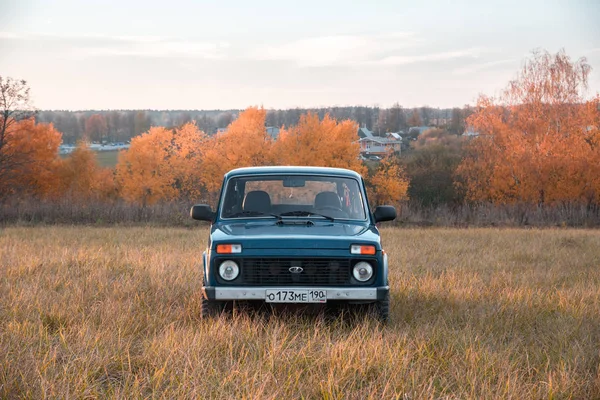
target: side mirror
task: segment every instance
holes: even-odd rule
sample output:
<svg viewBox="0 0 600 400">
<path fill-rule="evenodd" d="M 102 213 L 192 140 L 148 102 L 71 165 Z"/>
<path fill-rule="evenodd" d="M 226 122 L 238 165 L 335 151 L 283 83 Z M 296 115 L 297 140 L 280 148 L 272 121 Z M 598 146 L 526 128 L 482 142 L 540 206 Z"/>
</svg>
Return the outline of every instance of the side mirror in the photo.
<svg viewBox="0 0 600 400">
<path fill-rule="evenodd" d="M 205 204 L 193 205 L 190 211 L 190 216 L 195 220 L 212 221 L 216 214 L 212 211 L 210 206 Z"/>
<path fill-rule="evenodd" d="M 374 215 L 375 220 L 376 224 L 378 222 L 391 221 L 395 219 L 397 215 L 395 207 L 391 206 L 383 205 L 385 206 L 379 206 L 375 208 Z"/>
</svg>

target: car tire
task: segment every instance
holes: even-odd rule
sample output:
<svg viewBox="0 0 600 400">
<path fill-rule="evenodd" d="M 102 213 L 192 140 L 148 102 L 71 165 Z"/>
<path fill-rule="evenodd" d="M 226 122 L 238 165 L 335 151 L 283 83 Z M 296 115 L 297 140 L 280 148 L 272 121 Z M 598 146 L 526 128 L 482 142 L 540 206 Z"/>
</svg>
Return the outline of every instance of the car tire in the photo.
<svg viewBox="0 0 600 400">
<path fill-rule="evenodd" d="M 376 302 L 374 305 L 374 309 L 377 318 L 381 323 L 385 324 L 389 322 L 390 316 L 390 296 L 389 292 L 385 294 L 384 299 Z"/>
</svg>

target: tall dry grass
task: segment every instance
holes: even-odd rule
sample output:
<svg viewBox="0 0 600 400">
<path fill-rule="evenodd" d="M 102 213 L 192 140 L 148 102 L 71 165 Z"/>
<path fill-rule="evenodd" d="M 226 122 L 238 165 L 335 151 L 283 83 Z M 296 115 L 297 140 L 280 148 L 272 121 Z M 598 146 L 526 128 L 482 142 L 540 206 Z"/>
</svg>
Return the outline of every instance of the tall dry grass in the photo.
<svg viewBox="0 0 600 400">
<path fill-rule="evenodd" d="M 448 398 L 600 398 L 600 232 L 579 230 L 415 229 L 383 229 L 384 244 L 391 258 L 392 322 L 385 328 L 366 318 L 352 323 L 299 314 L 249 316 L 243 313 L 209 322 L 199 321 L 200 254 L 206 242 L 206 230 L 174 228 L 10 227 L 0 233 L 0 397 L 15 398 L 70 397 L 159 398 L 388 398 L 423 399 Z"/>
</svg>

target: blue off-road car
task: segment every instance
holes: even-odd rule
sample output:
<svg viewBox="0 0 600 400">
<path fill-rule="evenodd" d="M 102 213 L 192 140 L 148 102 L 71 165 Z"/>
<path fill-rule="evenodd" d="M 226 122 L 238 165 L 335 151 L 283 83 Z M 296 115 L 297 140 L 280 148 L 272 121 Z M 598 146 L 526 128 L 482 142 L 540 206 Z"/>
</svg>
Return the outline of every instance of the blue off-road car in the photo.
<svg viewBox="0 0 600 400">
<path fill-rule="evenodd" d="M 376 223 L 396 219 L 396 209 L 390 206 L 379 206 L 372 213 L 368 204 L 364 181 L 358 173 L 345 169 L 314 167 L 253 167 L 232 170 L 225 175 L 217 211 L 212 211 L 209 205 L 194 205 L 191 210 L 192 219 L 211 221 L 210 237 L 203 258 L 202 316 L 207 317 L 217 315 L 236 300 L 265 303 L 319 303 L 329 305 L 353 305 L 373 311 L 384 322 L 389 318 L 388 259 L 382 247 Z"/>
</svg>

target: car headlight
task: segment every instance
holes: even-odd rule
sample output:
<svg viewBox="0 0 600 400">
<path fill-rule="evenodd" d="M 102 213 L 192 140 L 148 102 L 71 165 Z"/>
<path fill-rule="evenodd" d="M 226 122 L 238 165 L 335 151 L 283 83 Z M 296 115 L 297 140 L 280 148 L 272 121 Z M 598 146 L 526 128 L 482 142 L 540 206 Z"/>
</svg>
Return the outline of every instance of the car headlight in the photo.
<svg viewBox="0 0 600 400">
<path fill-rule="evenodd" d="M 219 269 L 219 273 L 222 278 L 227 281 L 231 281 L 237 278 L 239 274 L 239 267 L 237 263 L 231 260 L 226 260 L 220 264 Z"/>
<path fill-rule="evenodd" d="M 361 282 L 365 282 L 369 280 L 373 275 L 373 269 L 371 265 L 367 262 L 361 261 L 356 264 L 353 269 L 353 275 L 355 279 Z"/>
</svg>

